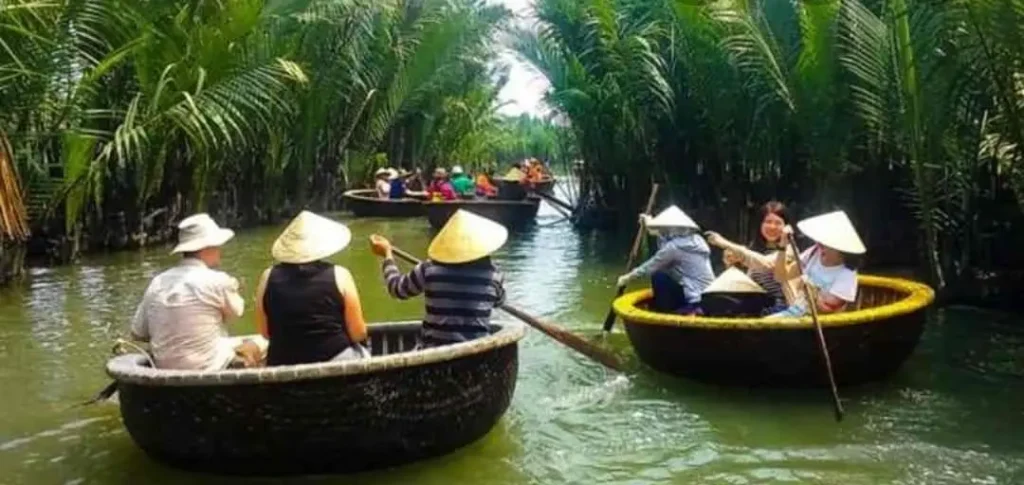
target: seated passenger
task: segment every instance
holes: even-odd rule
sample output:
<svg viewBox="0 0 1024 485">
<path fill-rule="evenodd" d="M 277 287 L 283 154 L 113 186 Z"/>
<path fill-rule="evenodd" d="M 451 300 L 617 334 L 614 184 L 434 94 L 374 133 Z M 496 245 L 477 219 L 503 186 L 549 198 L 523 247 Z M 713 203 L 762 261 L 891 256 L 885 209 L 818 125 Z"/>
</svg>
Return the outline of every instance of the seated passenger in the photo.
<svg viewBox="0 0 1024 485">
<path fill-rule="evenodd" d="M 347 247 L 351 239 L 351 231 L 343 224 L 307 211 L 302 211 L 286 228 L 273 244 L 272 254 L 277 263 L 263 272 L 256 292 L 257 324 L 261 333 L 270 340 L 266 365 L 286 365 L 370 357 L 366 346 L 367 332 L 356 285 L 349 271 L 325 260 Z"/>
<path fill-rule="evenodd" d="M 182 254 L 182 260 L 175 266 L 157 275 L 148 286 L 132 320 L 131 331 L 133 339 L 150 343 L 150 352 L 157 368 L 188 370 L 217 370 L 243 365 L 252 368 L 260 363 L 265 342 L 247 340 L 239 347 L 229 338 L 225 327 L 226 323 L 241 316 L 244 311 L 244 301 L 240 295 L 238 280 L 216 269 L 221 261 L 221 247 L 235 235 L 232 230 L 220 227 L 206 213 L 190 216 L 179 223 L 178 245 L 172 250 L 172 254 Z"/>
<path fill-rule="evenodd" d="M 819 313 L 832 313 L 844 310 L 847 305 L 856 301 L 858 285 L 856 268 L 847 260 L 853 255 L 860 255 L 866 252 L 866 248 L 845 212 L 837 211 L 799 221 L 797 225 L 802 232 L 817 243 L 801 253 L 800 259 L 803 264 L 803 277 L 797 264 L 789 264 L 784 251 L 779 251 L 776 260 L 776 279 L 780 281 L 796 280 L 792 294 L 786 295 L 790 305 L 785 309 L 769 316 L 769 318 L 790 317 L 799 317 L 810 313 L 805 289 L 815 295 L 815 303 Z M 792 229 L 787 225 L 784 232 L 788 235 L 782 239 L 783 247 L 787 246 Z"/>
<path fill-rule="evenodd" d="M 671 206 L 652 219 L 646 215 L 641 215 L 641 220 L 649 231 L 659 236 L 658 250 L 651 258 L 630 272 L 617 278 L 617 286 L 623 287 L 636 278 L 650 276 L 654 297 L 651 309 L 657 312 L 691 314 L 700 313 L 701 294 L 714 279 L 710 258 L 710 249 L 704 239 L 698 234 L 699 228 L 693 220 L 676 206 Z"/>
<path fill-rule="evenodd" d="M 432 180 L 429 185 L 426 192 L 429 200 L 440 201 L 456 200 L 458 197 L 454 189 L 448 179 L 447 171 L 443 168 L 435 168 Z"/>
<path fill-rule="evenodd" d="M 489 174 L 482 170 L 477 176 L 475 181 L 476 189 L 476 195 L 480 197 L 496 197 L 498 193 L 498 188 L 491 182 Z"/>
<path fill-rule="evenodd" d="M 490 319 L 493 308 L 501 305 L 505 299 L 502 274 L 492 263 L 490 256 L 505 243 L 508 233 L 504 226 L 474 213 L 459 209 L 434 238 L 428 249 L 429 259 L 418 264 L 407 274 L 401 274 L 393 257 L 390 241 L 378 235 L 371 236 L 371 245 L 374 253 L 383 259 L 381 268 L 390 296 L 404 300 L 423 293 L 425 297 L 425 313 L 421 334 L 423 346 L 430 347 L 463 342 L 491 334 Z"/>
<path fill-rule="evenodd" d="M 712 230 L 706 233 L 708 244 L 723 249 L 723 259 L 727 266 L 736 265 L 746 267 L 748 276 L 766 291 L 772 298 L 771 304 L 766 307 L 765 314 L 780 311 L 788 306 L 783 286 L 774 276 L 776 254 L 782 247 L 783 229 L 788 222 L 785 205 L 776 201 L 770 201 L 761 208 L 762 218 L 758 235 L 747 248 L 726 239 Z M 790 248 L 788 257 L 795 262 L 795 255 Z"/>
<path fill-rule="evenodd" d="M 457 195 L 462 198 L 473 198 L 476 191 L 474 181 L 463 170 L 461 166 L 456 165 L 452 169 L 451 185 Z"/>
<path fill-rule="evenodd" d="M 377 197 L 386 199 L 389 198 L 391 189 L 389 181 L 388 181 L 391 176 L 391 171 L 386 168 L 380 168 L 375 173 L 375 186 L 377 193 Z"/>
<path fill-rule="evenodd" d="M 765 308 L 770 306 L 772 299 L 761 286 L 739 269 L 734 267 L 728 269 L 717 278 L 704 290 L 701 307 L 705 315 L 719 317 L 761 317 Z"/>
</svg>

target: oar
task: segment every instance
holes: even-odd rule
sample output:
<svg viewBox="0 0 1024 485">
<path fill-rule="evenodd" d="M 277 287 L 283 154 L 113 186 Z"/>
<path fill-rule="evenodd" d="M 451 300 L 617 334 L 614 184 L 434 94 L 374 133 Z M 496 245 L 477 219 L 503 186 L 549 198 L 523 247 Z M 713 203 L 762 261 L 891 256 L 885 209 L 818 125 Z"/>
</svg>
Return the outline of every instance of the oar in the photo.
<svg viewBox="0 0 1024 485">
<path fill-rule="evenodd" d="M 831 393 L 834 406 L 835 419 L 838 422 L 842 420 L 844 412 L 841 404 L 829 354 L 822 327 L 818 318 L 817 300 L 816 296 L 809 283 L 804 282 L 803 285 L 805 295 L 815 327 L 820 350 L 824 359 L 825 366 L 831 389 Z M 804 274 L 803 262 L 799 256 L 801 254 L 793 235 L 789 233 L 790 244 L 797 255 L 797 263 L 800 274 Z"/>
<path fill-rule="evenodd" d="M 530 315 L 516 307 L 507 303 L 500 305 L 501 309 L 521 320 L 525 323 L 563 344 L 600 363 L 611 369 L 622 372 L 626 368 L 617 357 L 594 344 L 554 324 Z M 417 264 L 421 261 L 408 253 L 396 247 L 392 247 L 392 253 L 412 264 Z"/>
<path fill-rule="evenodd" d="M 644 224 L 640 224 L 634 240 L 632 248 L 627 260 L 626 267 L 626 271 L 630 271 L 638 254 L 645 230 Z M 653 209 L 659 187 L 658 183 L 652 183 L 651 191 L 646 205 L 645 214 L 650 214 Z M 603 324 L 603 328 L 604 332 L 610 332 L 614 325 L 616 318 L 613 307 L 610 307 Z M 623 285 L 617 288 L 616 298 L 621 297 L 626 289 Z"/>
</svg>

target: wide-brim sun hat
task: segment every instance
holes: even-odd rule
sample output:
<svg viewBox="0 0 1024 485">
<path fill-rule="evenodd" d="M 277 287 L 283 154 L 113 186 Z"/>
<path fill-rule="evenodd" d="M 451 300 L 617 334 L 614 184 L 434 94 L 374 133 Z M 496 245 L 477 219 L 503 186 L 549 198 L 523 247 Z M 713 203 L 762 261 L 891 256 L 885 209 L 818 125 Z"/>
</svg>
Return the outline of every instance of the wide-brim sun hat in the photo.
<svg viewBox="0 0 1024 485">
<path fill-rule="evenodd" d="M 399 171 L 393 168 L 389 168 L 391 169 L 388 169 L 388 180 L 394 180 L 398 178 L 399 176 Z"/>
<path fill-rule="evenodd" d="M 805 235 L 821 245 L 849 254 L 862 254 L 866 252 L 866 248 L 848 216 L 844 211 L 835 211 L 799 221 L 797 226 Z"/>
<path fill-rule="evenodd" d="M 659 229 L 682 228 L 699 229 L 699 227 L 692 218 L 689 217 L 686 213 L 676 206 L 672 205 L 660 213 L 655 217 L 648 220 L 646 226 L 651 229 Z"/>
<path fill-rule="evenodd" d="M 235 234 L 233 230 L 219 227 L 215 221 L 206 213 L 199 213 L 183 219 L 178 225 L 178 244 L 172 249 L 171 254 L 198 251 L 207 248 L 221 246 L 231 239 Z"/>
<path fill-rule="evenodd" d="M 272 247 L 272 255 L 274 259 L 282 263 L 301 264 L 324 259 L 341 251 L 350 243 L 352 234 L 349 228 L 341 223 L 305 210 L 292 220 L 275 241 Z"/>
<path fill-rule="evenodd" d="M 383 168 L 376 170 L 374 177 L 378 177 L 382 175 L 390 175 L 390 171 L 386 168 L 381 167 Z"/>
<path fill-rule="evenodd" d="M 763 294 L 767 292 L 754 281 L 744 272 L 734 267 L 725 271 L 714 280 L 703 292 L 704 294 L 719 293 L 732 293 Z"/>
<path fill-rule="evenodd" d="M 499 223 L 463 209 L 459 209 L 451 217 L 444 226 L 434 238 L 428 248 L 428 255 L 431 260 L 441 263 L 454 264 L 470 262 L 490 255 L 503 246 L 507 239 L 508 233 L 507 229 Z"/>
</svg>

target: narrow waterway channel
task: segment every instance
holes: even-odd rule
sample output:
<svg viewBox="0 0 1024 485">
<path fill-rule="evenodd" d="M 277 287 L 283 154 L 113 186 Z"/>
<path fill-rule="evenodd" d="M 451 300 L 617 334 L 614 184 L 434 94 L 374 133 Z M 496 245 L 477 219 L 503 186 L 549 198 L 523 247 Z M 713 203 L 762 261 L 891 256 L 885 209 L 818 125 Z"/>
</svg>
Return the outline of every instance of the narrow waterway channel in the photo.
<svg viewBox="0 0 1024 485">
<path fill-rule="evenodd" d="M 663 484 L 672 483 L 969 484 L 1024 483 L 1024 442 L 1018 432 L 1024 425 L 1024 329 L 1017 317 L 965 308 L 933 310 L 921 345 L 899 374 L 885 382 L 842 391 L 848 412 L 845 422 L 835 424 L 826 392 L 724 389 L 662 376 L 637 365 L 625 336 L 618 330 L 607 343 L 637 368 L 627 378 L 610 374 L 532 330 L 521 344 L 519 379 L 512 405 L 504 419 L 482 440 L 448 456 L 390 470 L 345 477 L 312 477 L 301 481 L 342 484 L 565 483 Z M 0 290 L 0 484 L 277 483 L 189 474 L 153 462 L 136 447 L 122 427 L 116 405 L 72 407 L 105 385 L 104 363 L 150 277 L 174 261 L 165 247 L 87 257 L 79 265 L 31 270 L 25 283 Z M 630 236 L 580 235 L 545 206 L 534 228 L 514 235 L 496 259 L 507 275 L 509 300 L 585 335 L 598 334 Z M 396 302 L 387 297 L 365 236 L 380 232 L 411 252 L 423 254 L 431 235 L 425 220 L 353 220 L 338 214 L 354 230 L 353 244 L 335 260 L 351 269 L 358 281 L 369 321 L 416 318 L 421 301 Z M 241 231 L 227 249 L 224 269 L 240 277 L 251 294 L 260 271 L 270 262 L 269 248 L 280 226 Z M 254 331 L 250 314 L 232 329 L 235 334 Z"/>
</svg>

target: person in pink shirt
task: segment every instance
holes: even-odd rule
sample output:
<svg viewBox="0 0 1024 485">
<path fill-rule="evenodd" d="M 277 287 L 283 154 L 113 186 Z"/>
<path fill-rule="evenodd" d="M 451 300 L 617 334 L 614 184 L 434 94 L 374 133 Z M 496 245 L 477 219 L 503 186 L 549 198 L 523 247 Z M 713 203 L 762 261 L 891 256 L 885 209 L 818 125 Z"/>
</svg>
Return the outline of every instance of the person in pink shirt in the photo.
<svg viewBox="0 0 1024 485">
<path fill-rule="evenodd" d="M 448 179 L 447 171 L 443 168 L 436 168 L 434 172 L 434 177 L 427 189 L 428 200 L 454 200 L 459 199 Z"/>
</svg>

